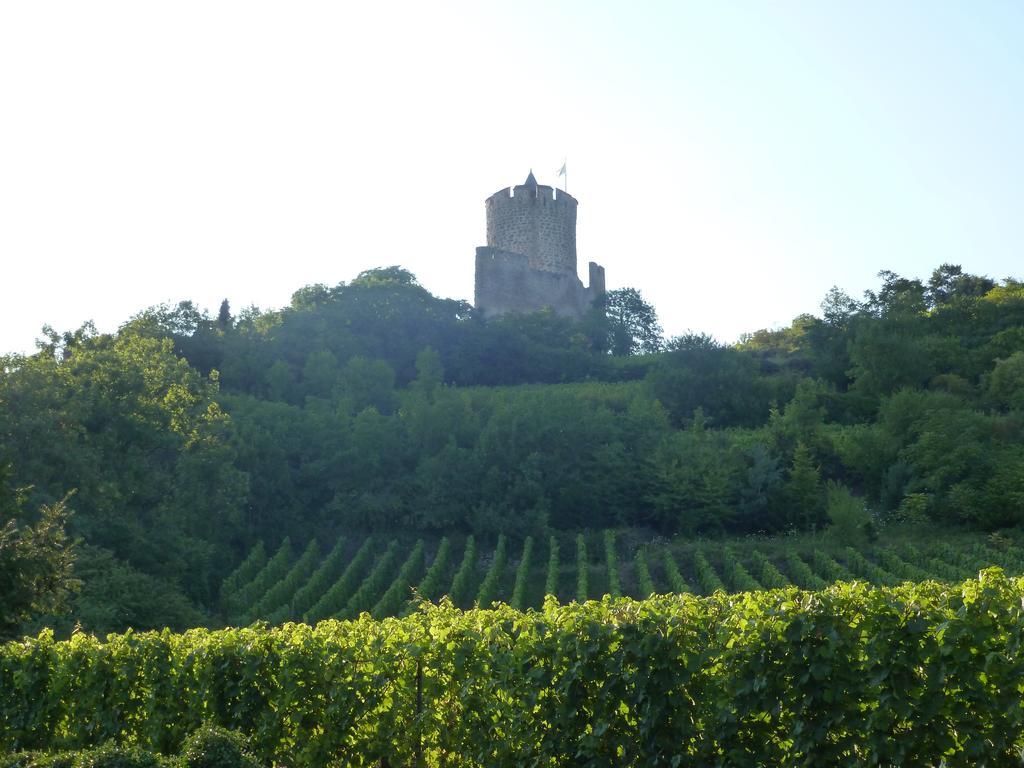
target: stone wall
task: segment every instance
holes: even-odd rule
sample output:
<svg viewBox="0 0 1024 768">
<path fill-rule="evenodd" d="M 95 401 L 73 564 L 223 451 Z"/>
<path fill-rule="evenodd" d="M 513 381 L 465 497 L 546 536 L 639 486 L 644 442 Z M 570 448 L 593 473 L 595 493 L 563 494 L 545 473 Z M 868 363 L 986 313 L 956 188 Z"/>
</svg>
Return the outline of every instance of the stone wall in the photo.
<svg viewBox="0 0 1024 768">
<path fill-rule="evenodd" d="M 594 299 L 599 295 L 596 291 L 586 288 L 575 274 L 534 269 L 525 255 L 488 247 L 476 248 L 474 305 L 487 316 L 531 312 L 549 308 L 560 315 L 579 318 L 589 309 Z"/>
<path fill-rule="evenodd" d="M 509 252 L 524 254 L 528 257 L 530 266 L 538 270 L 576 275 L 576 229 L 577 201 L 567 193 L 542 185 L 531 186 L 521 185 L 514 188 L 506 188 L 496 193 L 486 200 L 487 246 Z"/>
</svg>

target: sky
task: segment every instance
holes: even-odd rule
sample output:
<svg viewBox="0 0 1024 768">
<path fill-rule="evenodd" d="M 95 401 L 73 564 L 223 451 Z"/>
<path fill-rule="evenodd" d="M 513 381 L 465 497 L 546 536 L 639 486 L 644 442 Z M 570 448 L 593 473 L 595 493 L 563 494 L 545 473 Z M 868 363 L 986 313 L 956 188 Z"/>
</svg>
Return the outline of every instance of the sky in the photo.
<svg viewBox="0 0 1024 768">
<path fill-rule="evenodd" d="M 224 297 L 233 307 L 280 308 L 302 285 L 348 281 L 367 268 L 400 264 L 436 295 L 472 300 L 474 248 L 485 243 L 483 199 L 534 171 L 540 183 L 553 184 L 564 160 L 569 192 L 578 199 L 578 266 L 585 281 L 588 260 L 605 265 L 609 288 L 635 287 L 656 307 L 667 335 L 701 330 L 728 342 L 756 329 L 786 326 L 799 313 L 815 312 L 831 285 L 859 297 L 883 269 L 925 279 L 944 261 L 997 278 L 1024 274 L 1024 4 L 1010 0 L 970 2 L 599 2 L 215 2 L 64 2 L 0 3 L 0 352 L 30 352 L 43 324 L 70 331 L 89 319 L 108 332 L 147 306 L 189 299 L 215 313 Z"/>
</svg>

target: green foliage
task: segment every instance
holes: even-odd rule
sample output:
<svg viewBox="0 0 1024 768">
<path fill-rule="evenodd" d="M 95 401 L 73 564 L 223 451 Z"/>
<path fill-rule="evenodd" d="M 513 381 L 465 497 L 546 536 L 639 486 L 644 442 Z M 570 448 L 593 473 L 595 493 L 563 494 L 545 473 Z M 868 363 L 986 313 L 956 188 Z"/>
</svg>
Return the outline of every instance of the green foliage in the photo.
<svg viewBox="0 0 1024 768">
<path fill-rule="evenodd" d="M 416 543 L 389 587 L 373 608 L 371 614 L 376 618 L 398 615 L 405 604 L 409 602 L 412 596 L 412 588 L 415 581 L 423 574 L 425 542 L 421 539 Z"/>
<path fill-rule="evenodd" d="M 689 428 L 666 436 L 651 454 L 650 465 L 653 478 L 647 499 L 653 508 L 655 520 L 662 529 L 690 534 L 706 531 L 720 531 L 727 527 L 735 515 L 736 494 L 741 484 L 742 466 L 737 455 L 730 453 L 728 438 L 722 433 L 709 430 L 702 412 L 698 409 Z"/>
<path fill-rule="evenodd" d="M 759 582 L 767 589 L 779 589 L 791 586 L 791 582 L 763 553 L 758 550 L 754 550 L 751 555 L 751 559 L 754 565 L 754 571 Z"/>
<path fill-rule="evenodd" d="M 225 578 L 221 585 L 220 592 L 220 598 L 222 606 L 226 605 L 241 588 L 253 580 L 259 571 L 263 569 L 268 559 L 265 547 L 262 541 L 259 540 L 239 566 Z"/>
<path fill-rule="evenodd" d="M 838 541 L 848 544 L 863 542 L 877 537 L 871 516 L 862 499 L 855 497 L 843 484 L 828 480 L 826 484 L 826 513 L 830 522 L 829 534 Z"/>
<path fill-rule="evenodd" d="M 603 535 L 603 539 L 608 587 L 608 594 L 614 597 L 620 597 L 622 593 L 619 577 L 618 566 L 618 561 L 615 543 L 616 539 L 614 531 L 606 529 Z"/>
<path fill-rule="evenodd" d="M 230 620 L 236 623 L 248 623 L 253 618 L 249 616 L 249 607 L 255 604 L 259 599 L 263 595 L 287 575 L 291 567 L 294 557 L 294 551 L 291 544 L 290 538 L 286 537 L 275 553 L 253 579 L 228 598 L 227 606 L 227 613 Z"/>
<path fill-rule="evenodd" d="M 75 757 L 74 768 L 162 768 L 166 765 L 166 761 L 156 754 L 136 747 L 124 747 L 113 745 L 106 745 L 81 753 Z"/>
<path fill-rule="evenodd" d="M 65 607 L 72 593 L 80 587 L 80 582 L 71 575 L 76 553 L 65 531 L 68 514 L 64 500 L 42 508 L 36 521 L 31 523 L 23 519 L 24 494 L 11 488 L 8 483 L 10 468 L 0 462 L 0 639 L 13 634 L 22 622 L 38 614 L 59 611 Z"/>
<path fill-rule="evenodd" d="M 812 554 L 812 561 L 815 572 L 827 583 L 839 581 L 852 581 L 855 577 L 851 572 L 822 549 L 815 549 Z"/>
<path fill-rule="evenodd" d="M 708 594 L 726 590 L 725 586 L 718 574 L 710 563 L 701 549 L 696 549 L 693 554 L 693 564 L 699 586 L 703 593 Z"/>
<path fill-rule="evenodd" d="M 827 582 L 813 571 L 796 550 L 788 550 L 785 555 L 786 568 L 790 578 L 794 584 L 804 589 L 816 590 L 823 589 L 828 586 Z"/>
<path fill-rule="evenodd" d="M 930 574 L 915 565 L 904 560 L 892 550 L 885 548 L 878 548 L 874 553 L 877 560 L 882 567 L 898 579 L 909 581 L 921 581 L 929 578 Z"/>
<path fill-rule="evenodd" d="M 453 603 L 457 606 L 468 607 L 473 593 L 472 589 L 477 577 L 477 551 L 475 537 L 470 535 L 466 540 L 462 559 L 453 579 L 449 594 Z"/>
<path fill-rule="evenodd" d="M 142 321 L 126 325 L 116 336 L 100 335 L 88 326 L 62 338 L 53 333 L 35 356 L 4 358 L 0 389 L 0 442 L 8 455 L 19 457 L 14 484 L 31 488 L 26 501 L 32 509 L 55 504 L 73 487 L 75 515 L 69 524 L 71 534 L 112 553 L 117 559 L 165 583 L 179 585 L 191 599 L 212 603 L 214 590 L 223 577 L 242 518 L 248 478 L 236 467 L 226 436 L 232 425 L 217 404 L 218 381 L 204 376 L 175 354 L 172 340 L 149 337 Z"/>
<path fill-rule="evenodd" d="M 378 599 L 388 587 L 392 580 L 392 570 L 397 558 L 398 548 L 398 540 L 392 540 L 388 545 L 385 551 L 375 562 L 370 571 L 355 592 L 349 599 L 342 610 L 337 613 L 336 618 L 349 619 L 355 618 L 365 612 L 369 612 L 376 604 Z M 419 551 L 420 562 L 422 559 L 422 547 Z"/>
<path fill-rule="evenodd" d="M 210 618 L 191 603 L 173 583 L 147 574 L 116 558 L 110 551 L 82 544 L 78 549 L 75 574 L 82 582 L 81 590 L 72 598 L 70 613 L 44 617 L 41 621 L 65 634 L 76 628 L 101 635 L 128 627 L 140 631 L 168 628 L 178 631 L 209 624 Z"/>
<path fill-rule="evenodd" d="M 326 592 L 337 579 L 345 566 L 344 558 L 346 543 L 345 537 L 339 537 L 336 541 L 330 552 L 318 566 L 306 582 L 295 593 L 281 618 L 298 618 L 303 616 Z"/>
<path fill-rule="evenodd" d="M 507 540 L 504 535 L 500 535 L 494 552 L 492 561 L 486 572 L 477 592 L 475 600 L 476 604 L 482 607 L 487 607 L 498 598 L 498 593 L 500 582 L 507 565 Z"/>
<path fill-rule="evenodd" d="M 695 410 L 700 409 L 713 426 L 759 426 L 767 418 L 773 393 L 758 372 L 758 365 L 753 356 L 736 349 L 720 345 L 708 336 L 688 335 L 670 340 L 667 352 L 649 371 L 646 381 L 652 393 L 667 409 L 675 424 L 683 425 L 691 419 Z"/>
<path fill-rule="evenodd" d="M 789 522 L 801 528 L 810 528 L 820 523 L 825 507 L 825 497 L 822 485 L 820 469 L 815 465 L 809 450 L 803 442 L 797 444 L 789 474 L 784 487 L 784 492 Z"/>
<path fill-rule="evenodd" d="M 105 749 L 106 765 L 157 764 L 126 761 L 131 750 L 177 753 L 198 727 L 212 721 L 247 735 L 260 763 L 295 765 L 410 765 L 422 754 L 424 766 L 452 765 L 453 755 L 477 765 L 832 765 L 1014 765 L 1024 744 L 1024 703 L 1020 695 L 1019 649 L 1024 618 L 1024 582 L 992 570 L 955 586 L 933 582 L 889 588 L 843 583 L 815 593 L 789 589 L 729 596 L 661 596 L 638 602 L 622 599 L 547 606 L 524 614 L 508 607 L 460 612 L 448 604 L 428 605 L 406 618 L 241 629 L 113 635 L 104 641 L 83 634 L 59 643 L 49 633 L 0 647 L 0 749 L 83 749 L 115 739 L 137 747 Z M 209 739 L 209 766 L 237 756 L 233 743 Z M 657 674 L 623 674 L 623 670 L 657 670 Z"/>
<path fill-rule="evenodd" d="M 316 579 L 303 559 L 265 577 L 270 561 L 255 542 L 300 541 L 403 531 L 426 537 L 473 533 L 480 539 L 570 536 L 581 530 L 651 528 L 666 536 L 769 534 L 833 527 L 832 543 L 850 544 L 870 508 L 880 521 L 912 520 L 992 531 L 1024 523 L 1024 424 L 1020 397 L 1024 354 L 1024 293 L 1018 280 L 995 281 L 944 263 L 925 281 L 882 272 L 877 287 L 858 301 L 834 288 L 818 316 L 799 315 L 788 328 L 756 331 L 729 347 L 699 333 L 678 337 L 657 354 L 657 332 L 646 347 L 635 329 L 657 323 L 639 296 L 616 295 L 581 323 L 546 312 L 497 318 L 478 318 L 467 304 L 433 297 L 400 266 L 368 271 L 347 284 L 309 286 L 296 292 L 287 308 L 207 315 L 189 301 L 143 311 L 111 335 L 87 325 L 68 333 L 46 329 L 37 354 L 0 360 L 0 446 L 17 464 L 8 486 L 27 488 L 24 509 L 52 508 L 73 488 L 75 515 L 67 523 L 68 537 L 81 540 L 80 590 L 64 616 L 56 604 L 30 618 L 67 633 L 78 623 L 86 632 L 247 620 L 258 613 L 277 622 L 309 612 L 339 577 L 340 553 Z M 360 585 L 355 582 L 325 616 L 339 613 Z M 925 561 L 922 571 L 945 578 L 955 572 Z M 608 355 L 610 326 L 625 327 L 609 344 L 629 356 Z M 764 566 L 746 562 L 750 578 L 762 581 Z M 36 525 L 34 515 L 18 514 L 18 528 Z M 772 561 L 789 574 L 785 559 L 773 551 Z M 228 575 L 248 549 L 253 559 Z M 475 573 L 463 605 L 480 587 Z M 5 599 L 19 591 L 4 584 Z"/>
<path fill-rule="evenodd" d="M 451 543 L 448 537 L 442 537 L 433 560 L 426 574 L 418 587 L 418 592 L 421 597 L 427 600 L 437 600 L 441 595 L 441 591 L 451 563 Z"/>
<path fill-rule="evenodd" d="M 898 580 L 887 571 L 868 559 L 860 552 L 852 547 L 845 547 L 844 552 L 846 563 L 853 574 L 874 584 L 885 585 L 894 585 Z"/>
<path fill-rule="evenodd" d="M 722 558 L 724 565 L 725 575 L 733 591 L 740 592 L 761 590 L 762 586 L 748 571 L 733 548 L 727 545 L 722 548 Z"/>
<path fill-rule="evenodd" d="M 358 586 L 373 558 L 375 541 L 372 537 L 367 537 L 363 542 L 343 572 L 327 591 L 323 593 L 310 609 L 303 614 L 303 620 L 312 623 L 334 615 L 342 611 Z"/>
<path fill-rule="evenodd" d="M 249 740 L 239 732 L 211 725 L 205 725 L 193 732 L 184 743 L 181 753 L 182 768 L 257 768 L 258 763 L 250 753 Z"/>
<path fill-rule="evenodd" d="M 589 566 L 586 543 L 583 533 L 577 535 L 576 540 L 576 590 L 575 594 L 577 602 L 585 602 L 589 597 Z"/>
<path fill-rule="evenodd" d="M 559 555 L 559 546 L 557 538 L 553 535 L 549 537 L 549 557 L 547 566 L 544 590 L 544 595 L 558 595 L 558 590 L 560 566 Z"/>
<path fill-rule="evenodd" d="M 50 752 L 35 751 L 31 752 L 22 752 L 6 755 L 0 755 L 0 768 L 75 768 L 76 761 L 78 756 L 75 752 Z"/>
<path fill-rule="evenodd" d="M 307 581 L 316 568 L 320 558 L 320 550 L 315 538 L 309 543 L 301 555 L 293 564 L 282 580 L 272 585 L 247 613 L 247 623 L 256 618 L 265 618 L 279 608 L 288 605 L 296 591 Z"/>
<path fill-rule="evenodd" d="M 634 288 L 623 288 L 609 291 L 604 295 L 604 304 L 607 332 L 605 347 L 611 354 L 621 356 L 656 353 L 662 349 L 664 342 L 656 311 L 652 305 L 645 301 L 638 290 Z"/>
<path fill-rule="evenodd" d="M 641 598 L 650 597 L 658 592 L 651 576 L 647 558 L 647 554 L 645 548 L 638 548 L 635 555 L 634 562 L 638 592 Z"/>
<path fill-rule="evenodd" d="M 1008 357 L 996 361 L 988 380 L 988 392 L 992 401 L 1003 408 L 1020 411 L 1024 411 L 1024 351 L 1016 351 Z"/>
<path fill-rule="evenodd" d="M 693 592 L 692 588 L 686 582 L 679 570 L 677 563 L 670 550 L 665 549 L 663 559 L 666 578 L 671 591 L 680 594 L 688 594 Z"/>
<path fill-rule="evenodd" d="M 510 606 L 518 610 L 524 610 L 526 606 L 526 594 L 532 561 L 534 542 L 533 537 L 527 537 L 524 543 L 519 563 L 516 570 Z"/>
</svg>

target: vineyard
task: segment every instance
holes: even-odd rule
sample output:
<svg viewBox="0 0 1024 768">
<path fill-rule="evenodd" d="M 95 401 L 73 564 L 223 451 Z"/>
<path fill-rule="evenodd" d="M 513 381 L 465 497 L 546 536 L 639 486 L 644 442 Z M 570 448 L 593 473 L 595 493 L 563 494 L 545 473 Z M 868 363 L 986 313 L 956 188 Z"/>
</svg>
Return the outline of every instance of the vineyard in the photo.
<svg viewBox="0 0 1024 768">
<path fill-rule="evenodd" d="M 271 552 L 258 544 L 221 586 L 221 606 L 224 623 L 237 626 L 260 620 L 276 625 L 291 621 L 311 623 L 326 619 L 353 619 L 365 612 L 377 619 L 408 614 L 414 608 L 414 594 L 433 601 L 447 595 L 458 609 L 504 602 L 519 610 L 542 607 L 546 594 L 565 602 L 624 596 L 642 599 L 654 594 L 685 593 L 708 596 L 720 590 L 733 593 L 790 587 L 817 590 L 839 581 L 859 581 L 878 586 L 892 586 L 908 581 L 960 582 L 993 565 L 1011 574 L 1024 574 L 1024 549 L 1013 538 L 951 533 L 924 544 L 919 536 L 856 548 L 818 538 L 734 539 L 723 543 L 642 539 L 631 532 L 601 531 L 515 543 L 501 536 L 488 547 L 472 536 L 456 541 L 451 538 L 402 540 L 387 537 L 343 538 L 322 549 L 314 539 L 300 550 L 287 539 Z"/>
<path fill-rule="evenodd" d="M 112 635 L 103 640 L 82 632 L 60 642 L 49 632 L 0 646 L 0 754 L 22 750 L 77 750 L 113 743 L 176 755 L 204 723 L 245 733 L 262 764 L 286 766 L 636 766 L 981 766 L 1018 766 L 1024 726 L 1024 581 L 989 569 L 959 584 L 927 582 L 880 588 L 846 582 L 820 591 L 789 589 L 698 597 L 690 595 L 546 604 L 541 611 L 470 610 L 425 603 L 406 617 L 375 620 L 365 613 L 355 621 Z M 414 581 L 424 565 L 424 545 L 402 550 L 388 542 L 356 550 L 367 572 L 347 600 L 338 591 L 319 610 L 392 609 L 398 575 Z M 888 551 L 874 560 L 799 557 L 808 573 L 823 579 L 870 566 L 896 579 L 891 569 L 923 569 L 936 554 Z M 499 595 L 513 564 L 497 544 L 485 569 L 476 546 L 466 541 L 471 558 L 449 558 L 464 584 Z M 742 559 L 736 546 L 720 578 L 749 582 L 786 572 Z M 654 580 L 658 557 L 640 549 L 638 570 Z M 707 582 L 725 549 L 704 552 Z M 290 575 L 303 560 L 266 559 Z M 475 581 L 465 579 L 467 561 L 484 571 Z M 623 587 L 628 583 L 626 563 L 616 564 Z M 609 560 L 611 551 L 598 548 L 594 560 Z M 597 589 L 596 565 L 584 580 Z M 110 761 L 74 765 L 137 765 Z"/>
</svg>

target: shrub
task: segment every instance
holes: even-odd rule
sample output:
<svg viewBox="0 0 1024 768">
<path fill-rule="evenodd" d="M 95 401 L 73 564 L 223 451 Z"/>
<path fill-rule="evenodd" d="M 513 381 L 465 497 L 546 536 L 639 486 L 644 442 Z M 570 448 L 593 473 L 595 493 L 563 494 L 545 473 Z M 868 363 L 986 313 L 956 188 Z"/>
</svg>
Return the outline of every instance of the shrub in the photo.
<svg viewBox="0 0 1024 768">
<path fill-rule="evenodd" d="M 109 744 L 100 747 L 82 752 L 77 754 L 72 764 L 76 768 L 163 768 L 168 765 L 168 760 L 158 755 L 136 747 L 123 747 Z"/>
<path fill-rule="evenodd" d="M 241 733 L 211 725 L 205 725 L 191 734 L 184 744 L 181 755 L 182 768 L 253 768 L 258 764 L 249 751 L 248 739 Z"/>
</svg>

